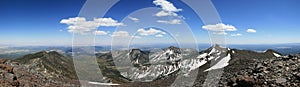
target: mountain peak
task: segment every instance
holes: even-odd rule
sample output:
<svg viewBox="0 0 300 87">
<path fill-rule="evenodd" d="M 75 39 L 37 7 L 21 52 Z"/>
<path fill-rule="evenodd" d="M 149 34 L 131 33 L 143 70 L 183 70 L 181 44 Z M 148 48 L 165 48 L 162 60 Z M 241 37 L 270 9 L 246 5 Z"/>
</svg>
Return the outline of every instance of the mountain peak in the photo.
<svg viewBox="0 0 300 87">
<path fill-rule="evenodd" d="M 41 51 L 33 54 L 29 54 L 22 57 L 18 58 L 13 61 L 15 61 L 28 66 L 29 67 L 36 70 L 36 71 L 43 72 L 45 73 L 42 73 L 46 76 L 53 77 L 57 77 L 55 76 L 61 75 L 65 76 L 71 79 L 77 78 L 76 75 L 75 70 L 74 68 L 72 59 L 64 56 L 60 54 L 59 53 L 54 51 L 49 52 L 43 51 Z"/>
<path fill-rule="evenodd" d="M 180 48 L 173 46 L 169 46 L 171 47 L 166 48 L 166 50 L 175 50 L 179 51 L 180 49 Z"/>
<path fill-rule="evenodd" d="M 217 44 L 212 45 L 213 48 L 226 48 L 228 47 Z"/>
<path fill-rule="evenodd" d="M 264 52 L 266 53 L 273 53 L 280 54 L 280 55 L 282 54 L 272 49 L 269 49 Z"/>
<path fill-rule="evenodd" d="M 129 57 L 132 62 L 133 65 L 139 67 L 144 65 L 145 63 L 149 62 L 149 57 L 148 53 L 141 51 L 143 50 L 137 49 L 131 49 L 129 53 Z"/>
</svg>

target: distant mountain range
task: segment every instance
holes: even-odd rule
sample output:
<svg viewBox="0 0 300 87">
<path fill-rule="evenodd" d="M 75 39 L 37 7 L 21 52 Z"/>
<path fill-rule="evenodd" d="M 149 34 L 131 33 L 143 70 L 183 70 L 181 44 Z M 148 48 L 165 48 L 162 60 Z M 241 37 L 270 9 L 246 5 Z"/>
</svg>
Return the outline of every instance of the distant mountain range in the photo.
<svg viewBox="0 0 300 87">
<path fill-rule="evenodd" d="M 72 53 L 72 47 L 70 46 L 33 46 L 15 47 L 9 47 L 5 46 L 1 47 L 0 45 L 0 58 L 15 59 L 23 56 L 27 54 L 34 53 L 45 50 L 46 51 L 56 51 L 62 54 L 69 55 L 73 54 Z M 241 45 L 237 44 L 228 44 L 227 47 L 232 48 L 247 50 L 249 50 L 259 52 L 263 52 L 269 49 L 272 49 L 280 53 L 285 55 L 292 54 L 298 54 L 300 51 L 300 43 L 290 43 L 288 44 L 258 44 L 254 45 L 248 44 Z M 161 44 L 159 45 L 153 45 L 147 46 L 137 45 L 129 46 L 132 48 L 138 48 L 142 50 L 150 50 L 154 48 L 156 49 L 158 48 L 162 49 L 170 45 L 166 44 Z M 111 50 L 111 46 L 95 46 L 95 52 L 107 52 Z M 211 46 L 210 44 L 199 44 L 198 47 L 199 50 L 205 50 Z M 123 49 L 122 48 L 121 46 L 119 50 Z M 188 48 L 188 47 L 189 46 L 185 47 Z"/>
<path fill-rule="evenodd" d="M 258 52 L 247 50 L 232 49 L 216 45 L 214 46 L 210 47 L 205 50 L 198 52 L 197 49 L 187 48 L 178 48 L 173 46 L 167 47 L 169 48 L 146 50 L 137 49 L 123 50 L 116 50 L 104 53 L 96 53 L 95 55 L 101 71 L 105 78 L 103 78 L 104 83 L 112 83 L 121 84 L 117 86 L 124 87 L 156 86 L 162 87 L 172 85 L 176 86 L 193 86 L 197 87 L 202 86 L 240 86 L 244 87 L 259 86 L 295 86 L 300 85 L 300 54 L 288 55 L 284 55 L 273 50 L 266 50 L 263 52 Z M 25 55 L 19 58 L 13 60 L 7 59 L 0 59 L 0 81 L 2 82 L 0 86 L 80 86 L 73 64 L 72 58 L 66 54 L 54 51 L 41 51 L 36 53 Z M 174 84 L 173 83 L 178 76 L 187 81 L 181 81 Z M 195 71 L 199 71 L 194 77 L 195 83 L 190 77 Z M 217 76 L 220 78 L 210 78 Z M 70 50 L 65 52 L 66 53 L 70 52 Z"/>
</svg>

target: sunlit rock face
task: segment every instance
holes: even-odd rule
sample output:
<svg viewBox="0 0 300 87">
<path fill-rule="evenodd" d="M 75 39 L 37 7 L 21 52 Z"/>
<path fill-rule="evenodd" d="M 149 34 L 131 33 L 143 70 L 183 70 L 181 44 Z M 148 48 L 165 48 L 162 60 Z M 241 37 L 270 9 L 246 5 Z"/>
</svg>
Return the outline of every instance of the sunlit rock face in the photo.
<svg viewBox="0 0 300 87">
<path fill-rule="evenodd" d="M 149 52 L 144 52 L 139 49 L 131 49 L 129 53 L 129 57 L 131 61 L 132 64 L 137 67 L 143 66 L 147 63 L 149 62 Z"/>
</svg>

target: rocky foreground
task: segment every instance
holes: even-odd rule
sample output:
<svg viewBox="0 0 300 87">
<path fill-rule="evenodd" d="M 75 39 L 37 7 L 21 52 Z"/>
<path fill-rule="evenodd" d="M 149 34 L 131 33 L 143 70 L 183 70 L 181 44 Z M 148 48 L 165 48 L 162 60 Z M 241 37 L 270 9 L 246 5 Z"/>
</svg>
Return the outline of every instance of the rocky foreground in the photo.
<svg viewBox="0 0 300 87">
<path fill-rule="evenodd" d="M 230 72 L 230 70 L 233 70 L 232 73 L 224 73 L 221 79 L 220 86 L 227 86 L 248 87 L 254 87 L 252 86 L 259 87 L 282 87 L 280 86 L 289 87 L 295 87 L 300 86 L 300 54 L 296 55 L 291 55 L 285 56 L 275 57 L 264 59 L 256 59 L 249 61 L 244 61 L 243 64 L 244 69 L 238 69 L 238 71 L 234 71 L 235 67 L 231 67 L 236 65 L 232 65 L 225 68 L 226 71 Z"/>
<path fill-rule="evenodd" d="M 34 54 L 28 54 L 32 56 L 31 57 L 27 57 L 28 55 L 25 56 L 16 60 L 2 59 L 0 57 L 0 87 L 42 87 L 46 86 L 51 87 L 74 86 L 79 86 L 79 81 L 74 79 L 67 75 L 65 75 L 70 73 L 65 73 L 68 71 L 62 71 L 58 69 L 55 67 L 65 67 L 57 64 L 50 66 L 49 65 L 54 63 L 56 62 L 50 61 L 45 61 L 52 58 L 51 56 L 56 55 L 61 55 L 54 52 L 52 52 L 48 53 L 44 51 Z M 56 59 L 60 58 L 61 57 L 57 56 L 56 57 L 52 57 Z M 49 69 L 53 69 L 52 71 Z M 56 72 L 60 71 L 60 73 Z M 63 63 L 64 65 L 64 62 L 60 62 Z"/>
</svg>

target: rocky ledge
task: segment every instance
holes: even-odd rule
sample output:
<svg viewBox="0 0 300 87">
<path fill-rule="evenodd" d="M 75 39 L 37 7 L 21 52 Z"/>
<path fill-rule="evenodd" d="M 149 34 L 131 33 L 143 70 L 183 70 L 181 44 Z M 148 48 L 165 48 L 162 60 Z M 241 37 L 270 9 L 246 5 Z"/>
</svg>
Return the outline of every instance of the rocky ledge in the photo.
<svg viewBox="0 0 300 87">
<path fill-rule="evenodd" d="M 296 87 L 300 85 L 300 56 L 299 54 L 297 55 L 292 55 L 276 57 L 271 58 L 267 59 L 254 59 L 254 62 L 249 62 L 246 67 L 245 69 L 241 69 L 240 71 L 236 72 L 228 73 L 224 73 L 222 77 L 220 82 L 220 86 L 224 86 L 247 87 L 258 87 L 256 86 L 263 87 L 282 87 L 280 86 L 289 87 Z M 227 70 L 229 69 L 228 67 Z"/>
<path fill-rule="evenodd" d="M 79 86 L 78 81 L 69 79 L 57 78 L 49 78 L 45 76 L 39 72 L 32 71 L 30 68 L 18 63 L 19 62 L 13 62 L 13 61 L 8 59 L 4 59 L 0 58 L 0 87 L 38 87 L 45 86 L 52 87 L 71 86 Z"/>
</svg>

